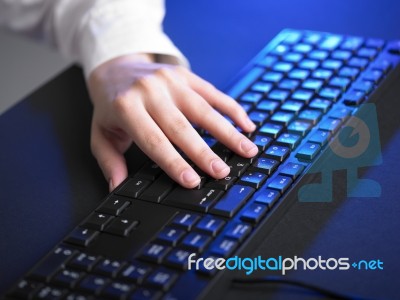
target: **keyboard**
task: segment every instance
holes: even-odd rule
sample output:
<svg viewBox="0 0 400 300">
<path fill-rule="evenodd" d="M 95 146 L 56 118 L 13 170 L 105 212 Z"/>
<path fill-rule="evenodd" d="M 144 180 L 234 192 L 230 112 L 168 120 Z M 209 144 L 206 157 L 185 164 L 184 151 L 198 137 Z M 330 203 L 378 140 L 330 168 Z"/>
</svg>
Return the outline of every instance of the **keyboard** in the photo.
<svg viewBox="0 0 400 300">
<path fill-rule="evenodd" d="M 226 278 L 228 271 L 202 267 L 189 269 L 188 262 L 191 256 L 215 259 L 249 255 L 298 198 L 297 192 L 308 171 L 337 139 L 342 129 L 363 104 L 373 102 L 397 74 L 400 57 L 400 42 L 326 33 L 288 29 L 281 32 L 247 65 L 227 91 L 247 112 L 258 129 L 251 134 L 245 133 L 259 147 L 259 154 L 252 158 L 243 158 L 233 153 L 200 128 L 196 128 L 207 143 L 232 169 L 228 177 L 217 181 L 203 174 L 199 187 L 189 190 L 178 186 L 155 164 L 147 159 L 140 168 L 104 199 L 99 206 L 16 283 L 5 295 L 5 299 L 204 299 Z"/>
</svg>

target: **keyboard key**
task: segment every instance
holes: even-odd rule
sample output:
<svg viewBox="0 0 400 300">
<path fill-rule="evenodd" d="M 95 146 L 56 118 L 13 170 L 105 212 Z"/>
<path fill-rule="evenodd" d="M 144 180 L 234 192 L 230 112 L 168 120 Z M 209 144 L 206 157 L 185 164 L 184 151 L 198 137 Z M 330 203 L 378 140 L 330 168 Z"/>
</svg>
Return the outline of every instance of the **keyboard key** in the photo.
<svg viewBox="0 0 400 300">
<path fill-rule="evenodd" d="M 378 52 L 377 51 L 376 49 L 363 47 L 364 48 L 360 48 L 357 53 L 357 56 L 369 59 L 369 60 L 373 60 L 376 56 Z"/>
<path fill-rule="evenodd" d="M 245 208 L 241 216 L 240 217 L 241 220 L 255 224 L 259 222 L 263 216 L 267 213 L 268 209 L 268 206 L 262 204 L 256 203 L 252 203 L 247 207 Z"/>
<path fill-rule="evenodd" d="M 318 144 L 312 143 L 306 143 L 300 148 L 296 155 L 296 159 L 297 158 L 300 160 L 310 161 L 313 160 L 316 155 L 320 152 L 321 148 L 322 147 Z"/>
<path fill-rule="evenodd" d="M 33 271 L 28 274 L 29 278 L 35 279 L 43 281 L 48 281 L 58 270 L 58 269 L 64 267 L 67 262 L 70 259 L 75 255 L 75 251 L 68 248 L 62 247 L 58 247 L 47 257 L 42 261 L 39 264 Z"/>
<path fill-rule="evenodd" d="M 368 70 L 362 74 L 362 80 L 370 81 L 376 84 L 383 78 L 383 72 L 379 70 Z"/>
<path fill-rule="evenodd" d="M 200 216 L 196 214 L 192 213 L 179 213 L 173 220 L 171 223 L 173 225 L 180 228 L 190 231 L 195 224 L 200 220 Z"/>
<path fill-rule="evenodd" d="M 296 64 L 303 59 L 303 55 L 299 53 L 290 52 L 290 53 L 285 54 L 283 57 L 283 61 L 291 63 Z"/>
<path fill-rule="evenodd" d="M 176 267 L 182 270 L 186 270 L 188 265 L 188 258 L 192 253 L 193 252 L 181 249 L 173 249 L 168 256 L 166 260 L 167 264 L 173 267 Z"/>
<path fill-rule="evenodd" d="M 354 57 L 350 59 L 347 66 L 354 67 L 358 68 L 362 70 L 366 68 L 368 65 L 369 64 L 369 60 L 364 58 L 356 57 Z"/>
<path fill-rule="evenodd" d="M 270 123 L 265 123 L 259 130 L 260 133 L 265 134 L 276 139 L 276 138 L 283 130 L 283 126 L 281 125 Z"/>
<path fill-rule="evenodd" d="M 143 179 L 144 178 L 130 178 L 120 189 L 116 191 L 116 194 L 119 195 L 128 197 L 133 198 L 137 198 L 151 183 L 151 181 Z M 106 213 L 106 211 L 103 212 Z"/>
<path fill-rule="evenodd" d="M 288 90 L 292 92 L 299 86 L 299 81 L 292 79 L 284 79 L 279 83 L 278 88 Z"/>
<path fill-rule="evenodd" d="M 252 109 L 253 105 L 251 103 L 247 103 L 238 101 L 238 104 L 242 106 L 242 107 L 246 112 L 247 113 Z M 230 123 L 233 124 L 235 123 L 231 120 L 232 119 L 227 118 Z M 201 130 L 199 133 L 202 134 Z"/>
<path fill-rule="evenodd" d="M 275 55 L 280 56 L 288 52 L 289 51 L 289 47 L 283 44 L 279 44 L 281 45 L 277 45 L 275 48 L 271 50 L 270 54 L 271 54 Z"/>
<path fill-rule="evenodd" d="M 293 50 L 297 52 L 305 54 L 311 51 L 314 48 L 311 45 L 303 43 L 299 43 L 299 44 L 294 45 Z"/>
<path fill-rule="evenodd" d="M 334 77 L 329 81 L 329 85 L 333 87 L 341 89 L 342 91 L 346 91 L 348 87 L 349 87 L 351 83 L 350 79 L 343 77 Z"/>
<path fill-rule="evenodd" d="M 278 111 L 272 115 L 271 120 L 272 121 L 280 123 L 284 125 L 284 126 L 288 126 L 287 125 L 294 117 L 295 116 L 294 113 L 286 112 L 282 111 Z"/>
<path fill-rule="evenodd" d="M 206 233 L 213 236 L 216 236 L 218 232 L 222 229 L 226 222 L 222 220 L 213 216 L 207 215 L 209 216 L 205 216 L 196 226 L 195 229 Z"/>
<path fill-rule="evenodd" d="M 319 49 L 331 51 L 336 49 L 340 44 L 342 40 L 342 37 L 340 36 L 334 35 L 330 35 L 323 39 L 322 42 L 318 45 Z"/>
<path fill-rule="evenodd" d="M 202 252 L 209 243 L 211 240 L 211 236 L 206 234 L 191 232 L 183 239 L 180 245 L 184 248 L 191 250 L 198 253 L 198 252 Z"/>
<path fill-rule="evenodd" d="M 253 143 L 256 144 L 260 151 L 263 151 L 269 146 L 273 139 L 272 138 L 260 135 L 257 135 L 253 137 Z"/>
<path fill-rule="evenodd" d="M 365 98 L 365 94 L 363 91 L 355 90 L 350 90 L 349 92 L 344 95 L 343 103 L 347 105 L 352 106 L 361 104 L 364 100 Z"/>
<path fill-rule="evenodd" d="M 83 227 L 88 228 L 94 229 L 99 231 L 103 231 L 106 226 L 114 217 L 112 216 L 100 213 L 92 213 L 89 218 L 83 225 Z"/>
<path fill-rule="evenodd" d="M 289 100 L 284 103 L 283 104 L 281 107 L 282 110 L 284 110 L 292 112 L 297 115 L 304 106 L 304 102 L 296 101 Z"/>
<path fill-rule="evenodd" d="M 236 155 L 234 155 L 227 163 L 231 170 L 229 175 L 233 177 L 238 177 L 242 175 L 246 170 L 249 166 L 251 164 L 247 162 L 240 157 Z"/>
<path fill-rule="evenodd" d="M 152 287 L 166 291 L 168 291 L 177 279 L 178 275 L 177 273 L 164 268 L 160 268 L 156 270 L 151 274 L 149 276 L 146 280 L 146 284 Z"/>
<path fill-rule="evenodd" d="M 322 61 L 326 59 L 329 55 L 329 52 L 321 50 L 313 50 L 315 51 L 311 51 L 308 55 L 309 58 L 312 59 Z"/>
<path fill-rule="evenodd" d="M 83 274 L 84 273 L 68 269 L 65 269 L 60 271 L 56 274 L 52 280 L 52 284 L 53 283 L 57 285 L 60 285 L 67 288 L 71 288 L 75 287 L 76 283 L 82 278 Z"/>
<path fill-rule="evenodd" d="M 223 240 L 218 240 L 214 243 L 210 249 L 210 253 L 217 255 L 217 256 L 226 258 L 232 255 L 235 249 L 237 248 L 238 244 L 235 240 L 227 239 L 221 239 Z"/>
<path fill-rule="evenodd" d="M 238 241 L 238 242 L 242 242 L 250 233 L 252 229 L 252 227 L 248 224 L 240 222 L 241 223 L 235 222 L 237 223 L 231 223 L 227 229 L 224 234 L 224 236 Z"/>
<path fill-rule="evenodd" d="M 231 158 L 232 154 L 233 154 L 231 150 L 221 143 L 217 143 L 212 149 L 216 155 L 217 154 L 224 162 L 226 162 Z"/>
<path fill-rule="evenodd" d="M 263 75 L 262 80 L 274 83 L 276 83 L 278 82 L 283 78 L 284 74 L 277 72 L 268 72 Z"/>
<path fill-rule="evenodd" d="M 340 96 L 341 94 L 341 90 L 336 88 L 325 87 L 327 88 L 323 88 L 319 93 L 319 96 L 323 98 L 326 98 L 332 101 L 336 102 Z"/>
<path fill-rule="evenodd" d="M 101 295 L 101 296 L 110 298 L 111 299 L 126 299 L 126 297 L 131 291 L 133 289 L 131 285 L 125 283 L 119 282 L 112 282 L 102 290 Z"/>
<path fill-rule="evenodd" d="M 269 100 L 264 100 L 262 101 L 261 101 L 257 104 L 256 109 L 259 110 L 265 111 L 270 114 L 271 114 L 278 108 L 279 104 L 280 103 L 275 101 Z"/>
<path fill-rule="evenodd" d="M 66 290 L 48 286 L 43 286 L 38 290 L 34 296 L 34 299 L 49 299 L 54 300 L 63 299 L 67 292 Z"/>
<path fill-rule="evenodd" d="M 311 73 L 307 70 L 297 69 L 293 69 L 290 73 L 289 71 L 288 77 L 293 79 L 297 79 L 302 81 L 306 79 L 309 75 Z"/>
<path fill-rule="evenodd" d="M 369 81 L 359 80 L 361 81 L 354 82 L 352 86 L 353 89 L 356 90 L 364 92 L 365 94 L 369 94 L 374 88 L 374 86 L 373 82 Z"/>
<path fill-rule="evenodd" d="M 96 238 L 99 233 L 100 232 L 91 229 L 83 228 L 78 227 L 74 229 L 72 233 L 67 237 L 65 241 L 69 243 L 77 245 L 86 247 Z"/>
<path fill-rule="evenodd" d="M 130 299 L 135 300 L 158 300 L 161 298 L 162 294 L 161 292 L 156 290 L 145 288 L 138 288 L 137 291 L 136 289 L 130 298 Z"/>
<path fill-rule="evenodd" d="M 280 162 L 284 161 L 286 159 L 290 152 L 290 149 L 287 147 L 276 145 L 271 145 L 265 152 L 265 157 L 270 158 L 276 160 Z"/>
<path fill-rule="evenodd" d="M 292 63 L 282 62 L 276 62 L 272 68 L 274 71 L 283 73 L 285 74 L 292 70 L 294 66 Z"/>
<path fill-rule="evenodd" d="M 249 117 L 257 127 L 261 126 L 267 119 L 269 116 L 270 115 L 266 112 L 255 110 L 248 115 Z"/>
<path fill-rule="evenodd" d="M 206 188 L 202 188 L 197 190 L 190 190 L 180 187 L 176 187 L 163 202 L 164 203 L 182 208 L 194 210 L 202 212 L 207 212 L 212 205 L 223 195 L 223 191 L 215 189 Z"/>
<path fill-rule="evenodd" d="M 302 101 L 306 103 L 307 103 L 310 101 L 314 94 L 312 91 L 302 90 L 298 90 L 294 92 L 291 97 L 294 100 Z"/>
<path fill-rule="evenodd" d="M 373 48 L 379 50 L 381 50 L 383 47 L 385 43 L 384 40 L 380 39 L 370 38 L 366 40 L 365 45 L 366 47 Z"/>
<path fill-rule="evenodd" d="M 351 115 L 352 111 L 352 110 L 346 107 L 338 107 L 329 113 L 329 116 L 332 118 L 341 119 L 342 121 L 346 119 Z"/>
<path fill-rule="evenodd" d="M 263 157 L 259 157 L 252 165 L 252 167 L 256 169 L 257 171 L 270 175 L 275 171 L 279 164 L 280 163 L 276 160 L 268 158 Z"/>
<path fill-rule="evenodd" d="M 154 244 L 147 244 L 141 254 L 140 258 L 146 260 L 158 263 L 161 263 L 166 255 L 170 250 L 171 248 L 165 245 L 153 243 Z"/>
<path fill-rule="evenodd" d="M 306 120 L 310 122 L 314 125 L 319 121 L 322 115 L 321 111 L 312 109 L 306 109 L 302 111 L 301 111 L 298 117 L 301 119 L 302 119 Z"/>
<path fill-rule="evenodd" d="M 283 133 L 285 134 L 281 134 L 276 141 L 279 144 L 289 148 L 292 150 L 297 147 L 301 140 L 301 135 L 297 134 L 289 133 Z"/>
<path fill-rule="evenodd" d="M 267 175 L 257 172 L 246 172 L 241 178 L 239 182 L 239 184 L 244 185 L 246 185 L 254 188 L 257 189 L 264 183 L 267 178 Z"/>
<path fill-rule="evenodd" d="M 384 73 L 386 73 L 391 69 L 392 65 L 391 61 L 388 59 L 384 57 L 383 58 L 379 58 L 374 62 L 371 64 L 371 68 L 374 69 L 376 69 L 381 71 Z"/>
<path fill-rule="evenodd" d="M 268 99 L 277 101 L 281 102 L 285 101 L 288 97 L 290 93 L 289 91 L 277 89 L 273 89 L 268 95 Z"/>
<path fill-rule="evenodd" d="M 359 74 L 360 73 L 359 69 L 350 67 L 344 67 L 339 71 L 338 75 L 343 77 L 347 77 L 351 79 L 351 80 L 355 80 Z"/>
<path fill-rule="evenodd" d="M 284 39 L 284 43 L 287 44 L 292 45 L 298 43 L 301 39 L 303 34 L 297 31 L 291 31 L 291 32 L 287 34 L 286 38 Z"/>
<path fill-rule="evenodd" d="M 364 41 L 362 38 L 354 37 L 349 37 L 345 39 L 341 46 L 341 49 L 349 50 L 354 52 L 355 51 L 362 45 Z"/>
<path fill-rule="evenodd" d="M 259 81 L 257 82 L 251 86 L 251 90 L 255 92 L 265 94 L 269 92 L 272 88 L 274 86 L 270 83 Z"/>
<path fill-rule="evenodd" d="M 276 175 L 269 183 L 267 188 L 277 190 L 282 194 L 288 189 L 292 182 L 292 179 L 289 177 L 284 176 L 280 175 Z"/>
<path fill-rule="evenodd" d="M 89 293 L 93 295 L 97 295 L 109 282 L 109 279 L 100 276 L 94 275 L 87 275 L 79 284 L 79 289 L 85 292 Z"/>
<path fill-rule="evenodd" d="M 319 128 L 319 129 L 329 131 L 329 132 L 334 134 L 339 128 L 342 122 L 340 119 L 327 118 L 320 123 Z"/>
<path fill-rule="evenodd" d="M 43 284 L 37 282 L 24 279 L 19 281 L 17 285 L 11 290 L 10 295 L 16 298 L 21 299 L 32 299 L 34 294 L 40 289 L 43 287 Z"/>
<path fill-rule="evenodd" d="M 100 259 L 100 257 L 92 255 L 89 255 L 85 253 L 81 253 L 68 262 L 69 267 L 81 270 L 86 271 L 86 272 L 91 271 L 94 266 Z"/>
<path fill-rule="evenodd" d="M 157 239 L 158 243 L 164 243 L 171 246 L 176 246 L 177 244 L 186 233 L 186 231 L 179 229 L 168 227 L 166 227 L 162 229 L 162 231 L 158 234 Z"/>
<path fill-rule="evenodd" d="M 279 174 L 291 177 L 294 180 L 302 173 L 305 167 L 301 164 L 290 162 L 283 166 Z"/>
<path fill-rule="evenodd" d="M 244 102 L 251 103 L 255 104 L 256 103 L 261 99 L 263 95 L 260 93 L 248 92 L 246 93 L 240 97 L 240 101 Z"/>
<path fill-rule="evenodd" d="M 336 60 L 340 60 L 345 62 L 351 58 L 352 57 L 352 53 L 350 51 L 342 50 L 335 50 L 331 55 L 332 58 Z"/>
<path fill-rule="evenodd" d="M 111 197 L 98 209 L 97 210 L 98 212 L 111 215 L 115 215 L 115 216 L 119 215 L 130 205 L 130 201 L 124 200 L 115 197 Z"/>
<path fill-rule="evenodd" d="M 299 119 L 289 124 L 287 130 L 291 133 L 297 134 L 301 136 L 305 136 L 309 131 L 311 129 L 312 125 L 310 122 L 302 120 Z"/>
<path fill-rule="evenodd" d="M 261 190 L 254 195 L 254 201 L 257 203 L 261 203 L 267 205 L 270 209 L 276 203 L 280 196 L 280 192 L 276 190 L 270 189 L 264 189 L 262 190 Z"/>
<path fill-rule="evenodd" d="M 326 59 L 328 60 L 323 61 L 321 67 L 322 65 L 322 68 L 334 71 L 335 72 L 336 72 L 343 66 L 343 62 L 339 60 L 330 59 Z"/>
<path fill-rule="evenodd" d="M 237 177 L 229 176 L 226 177 L 222 179 L 214 180 L 207 182 L 205 186 L 208 188 L 223 190 L 227 190 L 237 181 Z"/>
<path fill-rule="evenodd" d="M 308 79 L 302 83 L 302 88 L 309 89 L 315 92 L 316 92 L 323 86 L 324 82 L 322 80 L 314 79 Z"/>
<path fill-rule="evenodd" d="M 317 69 L 320 63 L 318 62 L 320 61 L 309 59 L 304 59 L 304 60 L 300 62 L 298 66 L 303 69 L 309 70 L 311 71 Z"/>
<path fill-rule="evenodd" d="M 105 230 L 105 232 L 121 236 L 128 236 L 131 231 L 139 225 L 139 221 L 135 220 L 132 220 L 124 218 L 115 218 Z"/>
<path fill-rule="evenodd" d="M 322 38 L 321 34 L 312 32 L 310 32 L 306 34 L 303 39 L 303 42 L 314 45 L 318 44 L 318 42 L 320 42 Z"/>
<path fill-rule="evenodd" d="M 93 272 L 98 274 L 100 275 L 104 275 L 108 277 L 115 277 L 116 275 L 123 266 L 123 262 L 116 260 L 105 259 L 103 259 L 94 267 Z"/>
<path fill-rule="evenodd" d="M 151 267 L 143 263 L 135 261 L 135 262 L 130 263 L 124 267 L 123 267 L 118 276 L 121 280 L 128 281 L 136 283 L 141 284 L 146 276 L 152 271 Z"/>
<path fill-rule="evenodd" d="M 332 76 L 333 75 L 333 71 L 332 70 L 320 69 L 316 69 L 312 74 L 312 76 L 313 78 L 323 80 L 325 82 L 329 80 Z"/>
<path fill-rule="evenodd" d="M 203 139 L 210 148 L 216 147 L 214 146 L 217 144 L 217 140 L 214 138 L 210 136 L 203 136 Z"/>
<path fill-rule="evenodd" d="M 313 100 L 309 105 L 310 108 L 318 109 L 322 111 L 324 113 L 326 113 L 329 109 L 332 104 L 332 102 L 331 101 L 326 99 L 317 98 Z"/>
<path fill-rule="evenodd" d="M 156 179 L 139 197 L 139 199 L 158 203 L 162 201 L 173 188 L 175 186 L 174 181 L 166 174 L 164 173 Z"/>
<path fill-rule="evenodd" d="M 142 178 L 150 181 L 154 181 L 162 172 L 162 169 L 155 163 L 151 161 L 150 161 L 144 165 L 144 166 L 135 176 L 139 177 L 137 178 Z"/>
<path fill-rule="evenodd" d="M 234 185 L 221 199 L 211 210 L 211 213 L 222 216 L 227 217 L 231 217 L 236 214 L 236 213 L 244 203 L 248 200 L 255 190 L 251 187 L 239 185 Z"/>
<path fill-rule="evenodd" d="M 309 141 L 309 142 L 316 143 L 322 146 L 323 146 L 327 143 L 329 139 L 331 134 L 327 131 L 318 130 L 310 136 Z"/>
</svg>

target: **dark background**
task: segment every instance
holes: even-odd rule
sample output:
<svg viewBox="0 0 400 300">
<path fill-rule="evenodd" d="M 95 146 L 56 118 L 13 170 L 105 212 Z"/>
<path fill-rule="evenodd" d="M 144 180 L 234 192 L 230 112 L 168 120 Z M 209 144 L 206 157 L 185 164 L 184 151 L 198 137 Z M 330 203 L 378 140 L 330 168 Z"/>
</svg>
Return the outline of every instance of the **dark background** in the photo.
<svg viewBox="0 0 400 300">
<path fill-rule="evenodd" d="M 28 269 L 93 209 L 106 194 L 107 186 L 89 151 L 89 129 L 91 110 L 79 71 L 74 70 L 70 76 L 60 78 L 33 97 L 28 97 L 19 105 L 0 117 L 0 227 L 0 293 Z M 400 246 L 398 217 L 400 209 L 398 200 L 400 171 L 398 152 L 400 141 L 398 114 L 399 105 L 393 105 L 392 114 L 386 117 L 388 124 L 383 145 L 383 165 L 365 170 L 363 176 L 380 181 L 382 188 L 382 198 L 341 198 L 333 203 L 296 203 L 254 254 L 269 256 L 338 257 L 349 257 L 353 259 L 380 259 L 384 261 L 384 271 L 317 272 L 307 271 L 291 272 L 287 277 L 299 279 L 338 291 L 377 298 L 397 298 L 397 289 Z M 166 31 L 190 61 L 193 70 L 222 89 L 266 43 L 284 28 L 296 28 L 392 39 L 400 38 L 400 4 L 396 1 L 215 1 L 209 0 L 185 1 L 167 1 Z M 277 298 L 311 297 L 301 290 L 289 288 L 250 289 L 247 298 L 266 296 Z M 345 174 L 338 173 L 337 193 L 342 194 Z M 226 298 L 238 295 L 236 289 L 232 289 Z"/>
</svg>

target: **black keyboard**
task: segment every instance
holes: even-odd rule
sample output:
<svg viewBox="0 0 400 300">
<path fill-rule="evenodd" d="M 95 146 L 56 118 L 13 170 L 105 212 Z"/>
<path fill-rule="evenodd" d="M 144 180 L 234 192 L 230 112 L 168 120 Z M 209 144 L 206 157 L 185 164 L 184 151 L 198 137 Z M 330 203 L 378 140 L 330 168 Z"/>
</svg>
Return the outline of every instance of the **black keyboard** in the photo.
<svg viewBox="0 0 400 300">
<path fill-rule="evenodd" d="M 249 254 L 297 198 L 298 183 L 329 146 L 352 115 L 356 114 L 363 103 L 372 101 L 378 90 L 382 90 L 399 64 L 400 43 L 381 40 L 308 31 L 284 30 L 253 59 L 228 91 L 244 108 L 258 128 L 254 133 L 248 135 L 259 148 L 259 154 L 253 158 L 243 158 L 233 153 L 201 129 L 197 129 L 207 143 L 231 168 L 229 176 L 220 180 L 215 180 L 204 175 L 199 186 L 192 190 L 184 189 L 172 181 L 156 164 L 147 160 L 139 171 L 131 175 L 102 202 L 99 206 L 7 292 L 6 299 L 190 299 L 203 298 L 222 280 L 226 271 L 203 268 L 188 270 L 188 257 L 195 252 L 197 258 L 225 258 L 235 255 Z"/>
</svg>

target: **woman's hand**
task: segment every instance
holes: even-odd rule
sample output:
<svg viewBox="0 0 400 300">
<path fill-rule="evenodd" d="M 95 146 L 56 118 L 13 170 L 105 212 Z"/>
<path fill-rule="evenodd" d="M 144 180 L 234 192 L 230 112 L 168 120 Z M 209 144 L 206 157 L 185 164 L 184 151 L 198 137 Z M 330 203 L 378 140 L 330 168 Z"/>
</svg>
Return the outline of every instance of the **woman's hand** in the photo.
<svg viewBox="0 0 400 300">
<path fill-rule="evenodd" d="M 199 184 L 200 177 L 178 152 L 173 145 L 180 149 L 201 169 L 213 177 L 219 179 L 228 175 L 231 169 L 207 145 L 192 126 L 191 122 L 203 128 L 233 151 L 244 157 L 251 157 L 257 154 L 257 147 L 248 139 L 236 130 L 220 113 L 227 115 L 246 132 L 254 131 L 255 126 L 240 105 L 205 81 L 183 67 L 153 63 L 151 55 L 134 54 L 120 57 L 109 61 L 96 68 L 91 74 L 88 83 L 89 92 L 94 105 L 94 112 L 91 131 L 91 148 L 112 190 L 127 177 L 127 166 L 123 155 L 133 142 L 168 174 L 173 179 L 186 188 L 192 188 Z"/>
</svg>

